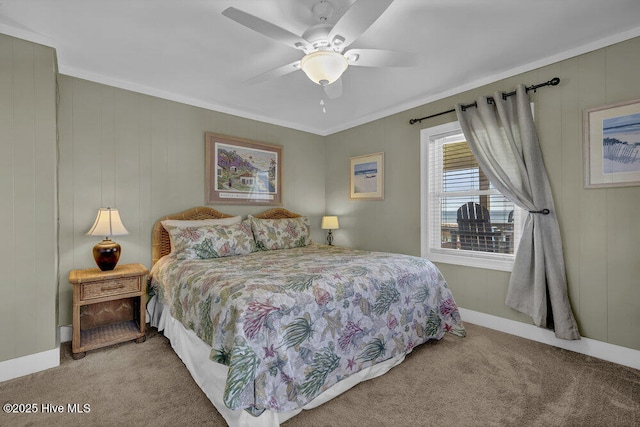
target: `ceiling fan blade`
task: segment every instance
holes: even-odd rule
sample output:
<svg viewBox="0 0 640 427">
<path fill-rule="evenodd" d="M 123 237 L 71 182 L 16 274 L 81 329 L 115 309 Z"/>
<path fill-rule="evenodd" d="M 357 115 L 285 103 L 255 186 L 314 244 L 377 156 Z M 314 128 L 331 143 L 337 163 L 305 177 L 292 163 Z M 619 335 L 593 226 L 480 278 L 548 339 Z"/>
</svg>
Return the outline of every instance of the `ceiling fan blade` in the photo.
<svg viewBox="0 0 640 427">
<path fill-rule="evenodd" d="M 255 16 L 240 10 L 233 7 L 229 7 L 222 12 L 223 15 L 242 25 L 263 35 L 297 49 L 302 49 L 310 46 L 308 41 L 297 35 L 289 31 Z"/>
<path fill-rule="evenodd" d="M 331 30 L 328 37 L 329 41 L 334 41 L 337 36 L 345 40 L 339 46 L 346 47 L 352 43 L 374 23 L 391 4 L 394 0 L 358 0 L 348 9 Z"/>
<path fill-rule="evenodd" d="M 340 78 L 333 83 L 323 87 L 325 93 L 329 99 L 334 99 L 338 98 L 342 96 L 343 88 L 342 80 L 341 78 Z"/>
<path fill-rule="evenodd" d="M 417 55 L 409 53 L 395 51 L 375 49 L 351 49 L 344 54 L 350 66 L 381 67 L 411 67 L 420 65 L 421 61 L 421 57 Z"/>
<path fill-rule="evenodd" d="M 280 77 L 300 69 L 299 65 L 300 61 L 299 60 L 292 63 L 288 64 L 282 66 L 260 74 L 254 77 L 249 79 L 244 82 L 246 84 L 256 84 L 261 83 L 268 80 Z"/>
</svg>

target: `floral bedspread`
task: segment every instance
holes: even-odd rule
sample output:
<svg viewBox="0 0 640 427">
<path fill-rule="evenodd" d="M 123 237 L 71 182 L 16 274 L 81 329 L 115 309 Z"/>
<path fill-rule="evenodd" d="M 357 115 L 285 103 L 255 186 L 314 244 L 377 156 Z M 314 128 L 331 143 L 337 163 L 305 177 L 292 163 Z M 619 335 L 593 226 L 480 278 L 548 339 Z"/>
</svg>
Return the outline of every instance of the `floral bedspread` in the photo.
<svg viewBox="0 0 640 427">
<path fill-rule="evenodd" d="M 463 336 L 464 330 L 457 307 L 444 279 L 435 265 L 423 258 L 388 253 L 370 252 L 320 245 L 311 245 L 303 248 L 255 252 L 248 255 L 202 260 L 176 260 L 171 254 L 159 260 L 152 270 L 153 284 L 160 299 L 170 310 L 170 314 L 212 347 L 211 359 L 230 367 L 223 400 L 230 409 L 247 409 L 256 416 L 266 409 L 278 412 L 299 408 L 337 382 L 362 369 L 401 354 L 430 339 L 439 339 L 448 331 Z"/>
</svg>

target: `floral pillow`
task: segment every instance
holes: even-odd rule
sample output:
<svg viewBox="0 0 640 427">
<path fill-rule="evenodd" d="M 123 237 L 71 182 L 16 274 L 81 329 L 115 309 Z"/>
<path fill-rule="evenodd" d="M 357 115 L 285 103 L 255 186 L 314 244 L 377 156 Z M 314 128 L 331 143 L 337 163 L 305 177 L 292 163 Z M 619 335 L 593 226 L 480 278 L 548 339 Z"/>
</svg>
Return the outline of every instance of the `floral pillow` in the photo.
<svg viewBox="0 0 640 427">
<path fill-rule="evenodd" d="M 169 234 L 171 246 L 171 252 L 174 252 L 175 244 L 172 236 L 170 232 L 172 228 L 177 228 L 196 227 L 216 225 L 228 225 L 240 223 L 242 220 L 242 216 L 236 216 L 232 217 L 229 217 L 213 219 L 189 220 L 165 220 L 161 221 L 162 225 Z"/>
<path fill-rule="evenodd" d="M 284 249 L 307 246 L 311 243 L 309 219 L 304 217 L 281 219 L 261 219 L 250 216 L 249 217 L 257 249 L 262 250 L 271 250 Z"/>
<path fill-rule="evenodd" d="M 228 225 L 210 225 L 191 227 L 169 227 L 168 231 L 173 245 L 173 252 L 178 259 L 207 259 L 238 255 L 246 255 L 256 250 L 256 245 L 253 236 L 250 222 L 246 220 L 240 223 Z"/>
</svg>

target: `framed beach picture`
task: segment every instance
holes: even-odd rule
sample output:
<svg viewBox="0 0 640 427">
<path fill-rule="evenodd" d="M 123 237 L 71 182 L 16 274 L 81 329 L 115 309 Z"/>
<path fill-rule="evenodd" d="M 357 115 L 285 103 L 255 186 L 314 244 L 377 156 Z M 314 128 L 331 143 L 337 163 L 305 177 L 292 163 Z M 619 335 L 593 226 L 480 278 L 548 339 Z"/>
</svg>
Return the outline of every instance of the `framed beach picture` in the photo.
<svg viewBox="0 0 640 427">
<path fill-rule="evenodd" d="M 583 143 L 584 169 L 585 188 L 617 187 L 622 186 L 640 186 L 640 99 L 626 102 L 585 110 L 583 121 L 584 130 Z"/>
<path fill-rule="evenodd" d="M 372 154 L 350 158 L 349 172 L 350 180 L 350 199 L 371 200 L 384 200 L 384 152 Z"/>
<path fill-rule="evenodd" d="M 208 132 L 205 135 L 206 203 L 211 204 L 215 203 L 265 205 L 282 205 L 282 147 Z"/>
</svg>

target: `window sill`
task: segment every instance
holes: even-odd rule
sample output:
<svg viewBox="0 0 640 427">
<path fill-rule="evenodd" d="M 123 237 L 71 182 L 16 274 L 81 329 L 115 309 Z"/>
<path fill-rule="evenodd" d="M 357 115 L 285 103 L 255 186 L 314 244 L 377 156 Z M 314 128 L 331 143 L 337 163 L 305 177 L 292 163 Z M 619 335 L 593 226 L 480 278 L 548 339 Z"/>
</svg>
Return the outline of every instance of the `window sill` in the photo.
<svg viewBox="0 0 640 427">
<path fill-rule="evenodd" d="M 514 255 L 497 255 L 486 253 L 470 251 L 449 250 L 445 250 L 441 252 L 435 252 L 429 251 L 423 252 L 422 256 L 433 262 L 437 262 L 486 269 L 512 272 L 514 261 Z"/>
</svg>

